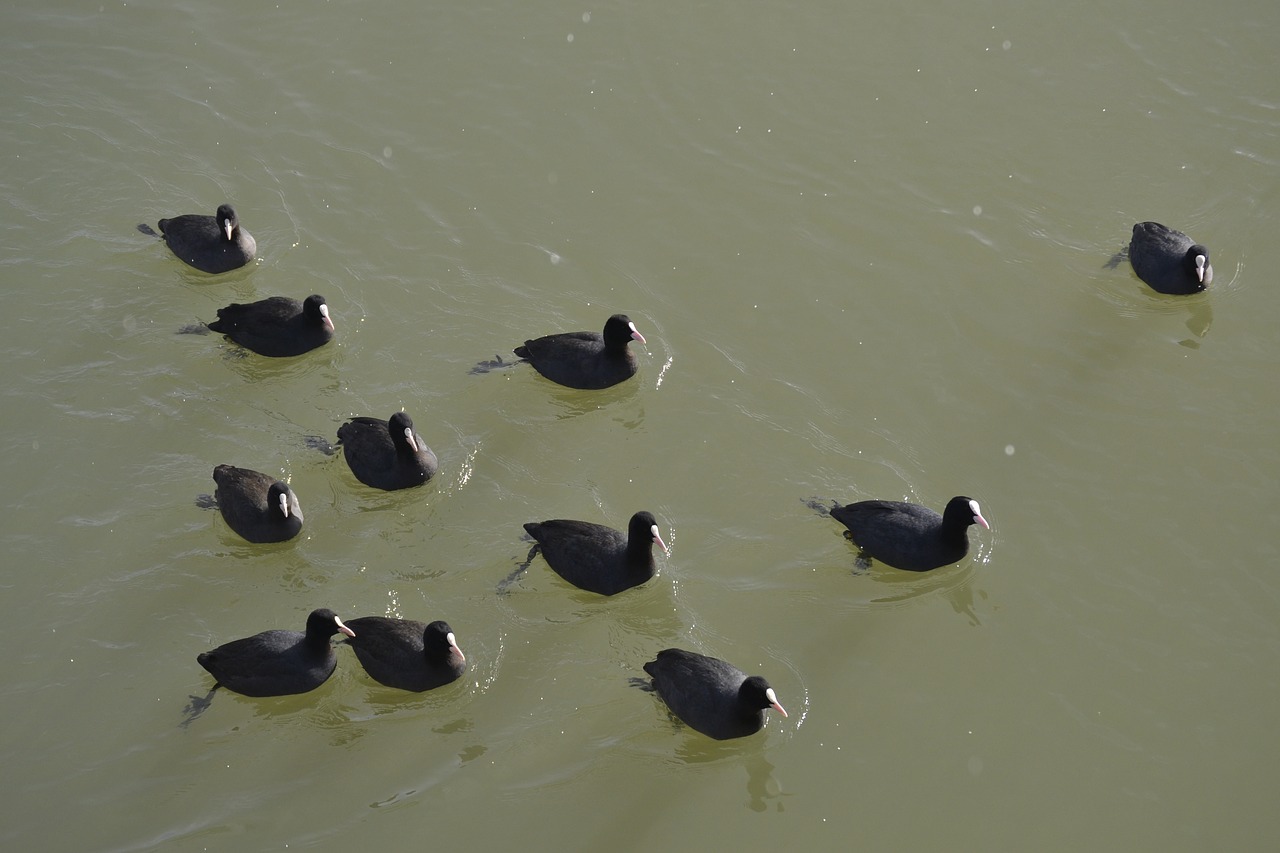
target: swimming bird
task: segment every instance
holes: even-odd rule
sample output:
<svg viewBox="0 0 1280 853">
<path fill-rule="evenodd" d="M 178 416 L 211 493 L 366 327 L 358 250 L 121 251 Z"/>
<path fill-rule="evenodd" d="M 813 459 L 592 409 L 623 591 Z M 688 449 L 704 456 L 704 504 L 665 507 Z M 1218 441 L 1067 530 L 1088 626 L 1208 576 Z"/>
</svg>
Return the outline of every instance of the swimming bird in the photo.
<svg viewBox="0 0 1280 853">
<path fill-rule="evenodd" d="M 324 296 L 312 295 L 301 302 L 288 297 L 276 296 L 247 304 L 235 303 L 217 310 L 218 320 L 208 324 L 209 330 L 221 333 L 234 342 L 258 354 L 271 357 L 287 357 L 299 355 L 327 343 L 334 336 L 334 327 Z"/>
<path fill-rule="evenodd" d="M 634 514 L 630 520 L 627 534 L 599 524 L 583 521 L 561 519 L 526 523 L 523 527 L 537 543 L 530 553 L 530 560 L 539 548 L 549 566 L 566 581 L 584 590 L 608 596 L 644 583 L 655 575 L 656 567 L 652 553 L 652 545 L 657 544 L 669 554 L 653 515 L 645 510 Z"/>
<path fill-rule="evenodd" d="M 647 343 L 630 318 L 622 314 L 615 314 L 608 319 L 602 333 L 586 332 L 559 333 L 529 340 L 513 351 L 518 357 L 529 362 L 539 374 L 558 384 L 572 388 L 593 390 L 606 388 L 625 381 L 637 372 L 638 364 L 628 345 L 632 340 Z"/>
<path fill-rule="evenodd" d="M 352 646 L 363 668 L 373 679 L 387 686 L 414 692 L 424 692 L 455 681 L 465 670 L 465 658 L 449 625 L 439 620 L 426 624 L 419 621 L 372 616 L 349 620 L 346 624 L 356 634 L 346 642 Z"/>
<path fill-rule="evenodd" d="M 218 207 L 215 216 L 189 214 L 158 220 L 159 235 L 145 224 L 137 226 L 144 233 L 161 238 L 178 258 L 189 265 L 206 273 L 217 274 L 240 268 L 254 259 L 256 254 L 256 242 L 250 233 L 241 226 L 233 206 L 224 203 Z"/>
<path fill-rule="evenodd" d="M 354 417 L 338 429 L 338 438 L 343 450 L 345 459 L 354 475 L 365 485 L 382 490 L 397 490 L 421 485 L 429 480 L 438 470 L 438 458 L 416 432 L 410 416 L 403 411 L 395 413 L 386 421 L 370 417 Z"/>
<path fill-rule="evenodd" d="M 644 664 L 644 669 L 652 678 L 652 686 L 675 716 L 692 728 L 714 739 L 723 740 L 751 735 L 760 730 L 766 722 L 765 709 L 772 708 L 787 718 L 787 713 L 778 700 L 774 690 L 762 676 L 750 676 L 723 660 L 676 648 L 659 651 L 655 660 Z"/>
<path fill-rule="evenodd" d="M 989 524 L 982 515 L 977 501 L 965 496 L 956 496 L 949 501 L 942 515 L 928 508 L 907 502 L 876 500 L 861 501 L 843 506 L 836 505 L 829 510 L 817 507 L 848 528 L 846 535 L 855 543 L 866 557 L 876 559 L 892 567 L 908 571 L 923 572 L 959 561 L 969 552 L 967 528 L 974 523 L 989 529 Z"/>
<path fill-rule="evenodd" d="M 311 612 L 307 619 L 305 632 L 286 630 L 270 630 L 229 642 L 197 656 L 197 662 L 216 679 L 215 689 L 220 686 L 247 696 L 260 697 L 303 693 L 317 688 L 329 678 L 336 666 L 336 655 L 329 639 L 340 632 L 350 638 L 356 635 L 332 610 L 322 607 Z"/>
<path fill-rule="evenodd" d="M 274 477 L 253 470 L 222 464 L 213 469 L 213 478 L 217 485 L 214 498 L 218 508 L 229 527 L 243 538 L 254 543 L 265 543 L 285 541 L 298 535 L 303 525 L 303 516 L 297 497 L 288 485 Z"/>
<path fill-rule="evenodd" d="M 1207 248 L 1195 242 L 1184 233 L 1155 222 L 1141 222 L 1134 225 L 1128 252 L 1130 263 L 1139 278 L 1161 294 L 1184 295 L 1203 291 L 1212 282 L 1213 272 Z"/>
</svg>

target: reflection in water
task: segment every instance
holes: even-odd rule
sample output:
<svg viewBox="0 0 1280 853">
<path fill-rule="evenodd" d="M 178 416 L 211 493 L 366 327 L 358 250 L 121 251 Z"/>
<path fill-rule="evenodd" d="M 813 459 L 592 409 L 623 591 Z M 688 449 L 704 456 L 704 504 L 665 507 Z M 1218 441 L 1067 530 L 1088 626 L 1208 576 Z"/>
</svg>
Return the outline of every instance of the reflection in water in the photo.
<svg viewBox="0 0 1280 853">
<path fill-rule="evenodd" d="M 277 386 L 284 387 L 299 381 L 304 377 L 316 377 L 316 387 L 327 393 L 337 392 L 342 387 L 337 367 L 339 348 L 332 342 L 320 351 L 293 357 L 273 358 L 257 355 L 227 340 L 221 340 L 218 345 L 223 354 L 222 363 L 242 377 L 245 382 L 258 386 Z"/>
<path fill-rule="evenodd" d="M 968 617 L 970 624 L 975 627 L 981 624 L 975 609 L 974 598 L 974 591 L 971 584 L 965 583 L 946 593 L 943 594 L 951 604 L 956 613 Z M 987 598 L 987 592 L 979 590 L 977 594 L 984 602 Z"/>
<path fill-rule="evenodd" d="M 1190 348 L 1199 348 L 1199 338 L 1205 337 L 1212 323 L 1213 316 L 1211 303 L 1206 300 L 1197 300 L 1187 306 L 1188 316 L 1185 325 L 1194 337 L 1180 341 L 1179 344 Z"/>
<path fill-rule="evenodd" d="M 768 808 L 771 800 L 778 812 L 783 811 L 781 786 L 774 776 L 775 766 L 765 758 L 760 746 L 753 741 L 762 735 L 728 741 L 716 741 L 685 729 L 689 736 L 677 750 L 677 757 L 683 762 L 690 764 L 706 764 L 723 761 L 739 761 L 746 772 L 747 805 L 752 811 L 763 812 Z"/>
<path fill-rule="evenodd" d="M 1236 279 L 1202 293 L 1183 296 L 1172 296 L 1155 293 L 1135 278 L 1133 289 L 1124 291 L 1098 291 L 1109 302 L 1120 307 L 1124 315 L 1138 317 L 1163 314 L 1185 316 L 1185 326 L 1192 336 L 1178 341 L 1179 345 L 1194 349 L 1200 347 L 1200 340 L 1206 336 L 1213 322 L 1212 296 L 1230 290 Z"/>
<path fill-rule="evenodd" d="M 937 594 L 946 598 L 956 612 L 967 617 L 972 625 L 982 624 L 977 613 L 972 583 L 976 576 L 978 566 L 985 565 L 986 559 L 979 555 L 965 563 L 922 573 L 910 573 L 873 563 L 868 570 L 854 570 L 849 598 L 844 601 L 858 609 L 872 609 L 888 606 L 900 606 L 929 595 Z M 977 597 L 986 600 L 986 593 L 979 591 Z"/>
<path fill-rule="evenodd" d="M 608 625 L 609 646 L 621 653 L 648 659 L 658 649 L 670 644 L 670 638 L 681 636 L 686 630 L 685 623 L 678 615 L 668 588 L 664 588 L 660 593 L 653 596 L 639 606 L 618 610 L 616 619 L 611 620 Z"/>
<path fill-rule="evenodd" d="M 783 811 L 781 786 L 773 776 L 774 766 L 764 758 L 763 754 L 759 753 L 746 757 L 745 762 L 748 778 L 747 783 L 748 805 L 753 811 L 761 812 L 766 810 L 769 800 L 777 800 L 775 807 L 778 812 Z"/>
<path fill-rule="evenodd" d="M 967 562 L 926 572 L 908 572 L 885 566 L 877 562 L 873 562 L 866 576 L 882 587 L 888 588 L 887 593 L 875 600 L 883 601 L 897 601 L 912 598 L 935 591 L 950 589 L 972 574 L 973 568 L 972 562 Z"/>
<path fill-rule="evenodd" d="M 559 388 L 549 399 L 558 410 L 557 419 L 564 420 L 607 410 L 612 421 L 627 429 L 635 429 L 644 421 L 644 406 L 634 394 L 621 390 L 629 387 L 629 382 L 603 392 L 560 391 Z M 618 401 L 621 396 L 628 399 Z M 630 384 L 630 388 L 634 389 L 634 384 Z"/>
<path fill-rule="evenodd" d="M 608 388 L 588 391 L 561 386 L 535 375 L 534 381 L 546 389 L 547 399 L 558 409 L 557 420 L 571 419 L 598 411 L 620 409 L 623 413 L 613 412 L 613 420 L 626 428 L 636 428 L 643 420 L 643 408 L 636 393 L 642 383 L 636 378 Z M 482 361 L 470 370 L 470 375 L 480 375 L 500 370 L 520 369 L 527 364 L 521 360 L 508 360 L 499 355 L 492 361 Z"/>
</svg>

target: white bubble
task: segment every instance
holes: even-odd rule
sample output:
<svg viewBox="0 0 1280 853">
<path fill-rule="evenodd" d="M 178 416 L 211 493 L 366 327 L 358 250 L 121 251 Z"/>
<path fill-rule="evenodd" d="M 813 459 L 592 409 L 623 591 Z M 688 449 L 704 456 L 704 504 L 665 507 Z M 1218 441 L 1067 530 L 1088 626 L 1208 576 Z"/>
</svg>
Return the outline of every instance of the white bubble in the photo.
<svg viewBox="0 0 1280 853">
<path fill-rule="evenodd" d="M 1007 51 L 1011 49 L 1011 40 L 1005 40 L 1002 44 L 1002 48 Z"/>
<path fill-rule="evenodd" d="M 582 15 L 582 20 L 584 24 L 589 23 L 591 18 L 591 12 L 584 12 Z"/>
<path fill-rule="evenodd" d="M 561 256 L 554 252 L 548 253 L 550 262 L 554 265 L 558 265 L 561 261 Z"/>
<path fill-rule="evenodd" d="M 392 156 L 392 149 L 389 145 L 383 148 L 383 155 L 384 159 L 390 159 Z"/>
<path fill-rule="evenodd" d="M 572 43 L 574 40 L 574 34 L 570 32 L 567 36 L 567 39 L 568 43 Z"/>
<path fill-rule="evenodd" d="M 983 208 L 979 205 L 975 205 L 973 208 L 973 214 L 979 216 L 982 214 Z"/>
<path fill-rule="evenodd" d="M 1015 452 L 1015 448 L 1013 444 L 1009 444 L 1005 446 L 1004 451 L 1007 456 L 1012 456 Z"/>
</svg>

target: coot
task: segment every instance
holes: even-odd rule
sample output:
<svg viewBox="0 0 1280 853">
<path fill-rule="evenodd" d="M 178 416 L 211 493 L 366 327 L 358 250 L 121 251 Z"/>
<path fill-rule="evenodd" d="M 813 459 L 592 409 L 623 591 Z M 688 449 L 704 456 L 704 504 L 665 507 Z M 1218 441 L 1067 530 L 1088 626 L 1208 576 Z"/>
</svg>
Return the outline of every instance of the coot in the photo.
<svg viewBox="0 0 1280 853">
<path fill-rule="evenodd" d="M 210 330 L 221 333 L 234 342 L 261 355 L 272 357 L 286 357 L 299 355 L 327 343 L 334 336 L 334 327 L 325 299 L 319 295 L 311 295 L 301 302 L 292 298 L 277 296 L 246 304 L 234 303 L 217 311 L 219 319 L 207 325 Z"/>
<path fill-rule="evenodd" d="M 253 260 L 256 254 L 256 241 L 240 224 L 236 212 L 230 204 L 222 204 L 217 209 L 215 216 L 191 214 L 158 220 L 159 236 L 146 225 L 137 226 L 144 233 L 161 237 L 176 256 L 189 265 L 206 273 L 217 274 L 240 268 Z"/>
<path fill-rule="evenodd" d="M 1213 273 L 1208 250 L 1181 232 L 1154 222 L 1141 222 L 1134 225 L 1128 253 L 1131 264 L 1138 277 L 1159 293 L 1182 295 L 1203 291 L 1212 281 Z"/>
<path fill-rule="evenodd" d="M 240 536 L 253 543 L 264 543 L 285 541 L 299 535 L 303 522 L 303 515 L 297 498 L 288 485 L 271 476 L 253 470 L 222 464 L 213 469 L 213 478 L 216 482 L 215 501 L 226 523 Z"/>
<path fill-rule="evenodd" d="M 390 687 L 417 692 L 430 690 L 458 679 L 465 669 L 465 658 L 449 625 L 442 620 L 426 624 L 419 621 L 373 616 L 350 620 L 346 623 L 356 635 L 348 640 L 366 672 L 375 680 Z"/>
<path fill-rule="evenodd" d="M 601 334 L 592 332 L 561 333 L 526 341 L 524 345 L 515 349 L 514 353 L 531 364 L 541 375 L 558 384 L 577 389 L 602 389 L 620 383 L 634 375 L 638 368 L 636 358 L 627 346 L 631 340 L 647 343 L 627 315 L 615 314 L 608 319 Z"/>
<path fill-rule="evenodd" d="M 902 570 L 923 572 L 956 562 L 968 553 L 967 527 L 975 523 L 989 529 L 989 525 L 982 515 L 977 501 L 965 496 L 951 498 L 942 516 L 928 508 L 906 502 L 873 500 L 830 508 L 829 515 L 849 528 L 847 534 L 866 556 Z"/>
<path fill-rule="evenodd" d="M 684 650 L 672 648 L 658 652 L 656 659 L 644 665 L 644 669 L 652 678 L 653 688 L 677 717 L 692 728 L 714 739 L 723 740 L 751 735 L 763 728 L 766 718 L 765 709 L 773 708 L 785 717 L 787 713 L 778 700 L 774 691 L 762 676 L 750 676 L 723 660 Z"/>
<path fill-rule="evenodd" d="M 654 516 L 645 510 L 632 515 L 627 534 L 599 524 L 574 520 L 554 520 L 526 523 L 523 528 L 538 542 L 533 551 L 540 549 L 549 566 L 566 581 L 584 590 L 605 595 L 612 595 L 644 583 L 655 575 L 656 568 L 651 548 L 654 543 L 668 550 L 660 535 Z"/>
<path fill-rule="evenodd" d="M 384 490 L 397 490 L 421 485 L 429 480 L 438 470 L 437 457 L 416 432 L 410 416 L 402 411 L 394 414 L 386 421 L 370 417 L 354 417 L 340 427 L 337 434 L 347 462 L 354 475 L 363 483 L 371 487 Z"/>
<path fill-rule="evenodd" d="M 309 613 L 305 633 L 291 630 L 270 630 L 245 638 L 232 641 L 197 656 L 197 661 L 217 680 L 214 689 L 220 686 L 244 695 L 258 697 L 304 693 L 317 688 L 329 678 L 336 666 L 336 656 L 329 639 L 338 632 L 354 638 L 354 633 L 332 610 L 321 608 Z"/>
</svg>

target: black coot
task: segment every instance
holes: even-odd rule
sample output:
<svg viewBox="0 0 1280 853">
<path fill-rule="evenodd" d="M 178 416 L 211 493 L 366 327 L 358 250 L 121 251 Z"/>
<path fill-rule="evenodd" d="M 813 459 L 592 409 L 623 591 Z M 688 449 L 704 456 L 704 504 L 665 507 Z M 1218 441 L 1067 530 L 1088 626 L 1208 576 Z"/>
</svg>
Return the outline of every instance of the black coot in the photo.
<svg viewBox="0 0 1280 853">
<path fill-rule="evenodd" d="M 334 336 L 334 328 L 325 299 L 319 295 L 311 295 L 301 302 L 292 298 L 277 296 L 246 304 L 235 303 L 217 310 L 219 320 L 207 324 L 210 330 L 221 333 L 234 342 L 261 355 L 273 357 L 286 357 L 299 355 L 327 343 Z"/>
<path fill-rule="evenodd" d="M 256 240 L 240 225 L 236 212 L 229 203 L 218 206 L 215 216 L 191 214 L 159 220 L 158 227 L 161 234 L 157 235 L 147 225 L 140 225 L 139 230 L 162 238 L 177 257 L 189 265 L 206 273 L 218 274 L 240 268 L 254 259 L 256 252 Z"/>
<path fill-rule="evenodd" d="M 336 656 L 329 639 L 338 632 L 353 638 L 353 630 L 344 624 L 331 609 L 316 609 L 308 616 L 305 632 L 286 630 L 270 630 L 245 638 L 232 641 L 199 655 L 196 660 L 216 679 L 215 687 L 222 686 L 237 693 L 258 697 L 304 693 L 317 688 L 329 678 L 336 666 Z"/>
<path fill-rule="evenodd" d="M 723 660 L 680 649 L 671 648 L 659 652 L 654 660 L 645 664 L 644 669 L 652 678 L 653 688 L 677 717 L 692 728 L 714 739 L 723 740 L 751 735 L 763 728 L 766 718 L 765 709 L 774 708 L 786 718 L 787 714 L 766 680 L 759 676 L 750 676 Z"/>
<path fill-rule="evenodd" d="M 389 687 L 418 692 L 430 690 L 454 681 L 460 677 L 465 669 L 465 658 L 449 625 L 442 620 L 426 624 L 419 621 L 373 616 L 349 620 L 347 624 L 356 635 L 348 640 L 365 670 L 373 679 Z"/>
<path fill-rule="evenodd" d="M 953 563 L 963 558 L 968 552 L 967 528 L 974 523 L 989 529 L 989 525 L 981 514 L 978 502 L 965 496 L 951 498 L 942 516 L 928 508 L 906 502 L 871 500 L 831 508 L 829 515 L 849 528 L 847 534 L 866 556 L 902 570 L 922 572 Z"/>
<path fill-rule="evenodd" d="M 584 590 L 605 595 L 612 595 L 644 583 L 655 575 L 656 568 L 651 548 L 657 543 L 667 553 L 667 547 L 661 538 L 654 516 L 645 510 L 632 515 L 627 534 L 599 524 L 574 520 L 554 520 L 526 523 L 523 528 L 538 542 L 534 550 L 540 549 L 549 566 L 566 581 Z"/>
<path fill-rule="evenodd" d="M 215 501 L 228 526 L 246 540 L 256 543 L 280 542 L 296 537 L 302 528 L 303 516 L 297 497 L 287 484 L 261 472 L 222 464 L 213 469 L 213 478 L 216 482 Z"/>
<path fill-rule="evenodd" d="M 627 345 L 632 340 L 647 343 L 627 315 L 615 314 L 607 320 L 602 334 L 591 332 L 561 333 L 526 341 L 524 345 L 515 349 L 514 353 L 531 364 L 541 375 L 558 384 L 577 389 L 601 389 L 615 385 L 633 376 L 638 370 L 637 360 Z"/>
<path fill-rule="evenodd" d="M 1204 246 L 1197 244 L 1183 233 L 1155 222 L 1142 222 L 1134 225 L 1128 253 L 1131 264 L 1139 278 L 1161 294 L 1185 295 L 1202 291 L 1212 282 L 1213 270 L 1209 260 L 1209 252 Z"/>
<path fill-rule="evenodd" d="M 382 490 L 397 490 L 421 485 L 429 480 L 438 470 L 437 457 L 416 432 L 411 418 L 404 412 L 397 412 L 386 421 L 370 417 L 356 417 L 341 426 L 337 433 L 347 463 L 355 476 L 365 485 Z"/>
</svg>

